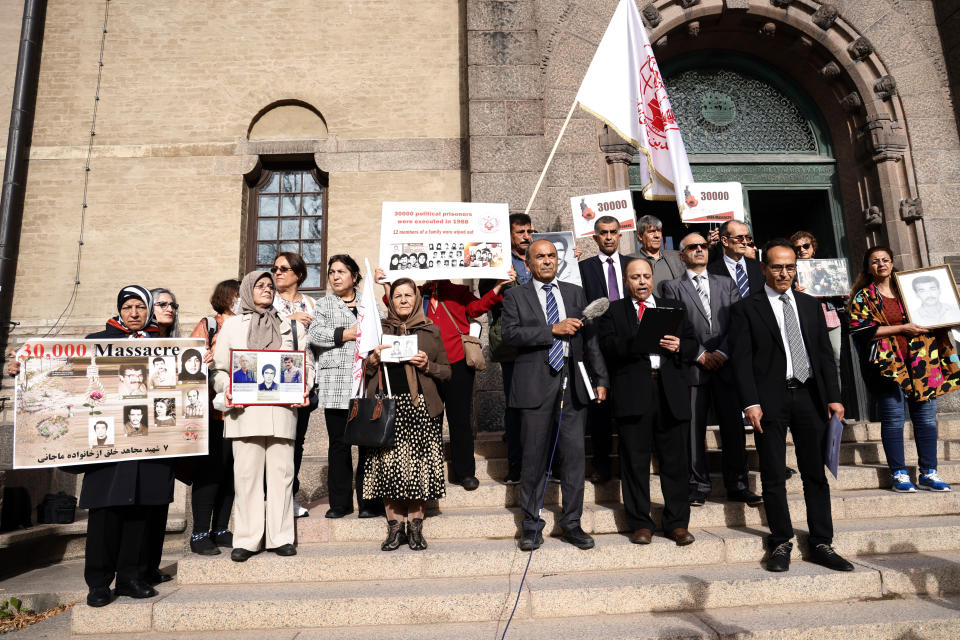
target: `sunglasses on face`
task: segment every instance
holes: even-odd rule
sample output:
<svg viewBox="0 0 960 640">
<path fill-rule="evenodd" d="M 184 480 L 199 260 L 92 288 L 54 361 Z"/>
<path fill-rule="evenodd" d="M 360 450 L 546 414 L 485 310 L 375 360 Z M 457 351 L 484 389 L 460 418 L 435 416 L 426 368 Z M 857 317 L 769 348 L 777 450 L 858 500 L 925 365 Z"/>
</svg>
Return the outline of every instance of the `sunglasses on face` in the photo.
<svg viewBox="0 0 960 640">
<path fill-rule="evenodd" d="M 744 235 L 730 236 L 726 236 L 731 242 L 739 244 L 740 243 L 745 243 L 752 242 L 753 239 L 751 235 L 743 234 Z"/>
<path fill-rule="evenodd" d="M 706 243 L 692 243 L 684 246 L 684 251 L 693 251 L 698 249 L 707 250 L 710 246 Z"/>
<path fill-rule="evenodd" d="M 269 269 L 272 274 L 277 274 L 278 272 L 284 274 L 292 270 L 292 268 L 285 266 L 274 266 Z"/>
<path fill-rule="evenodd" d="M 178 303 L 163 301 L 165 302 L 154 302 L 154 306 L 165 310 L 169 307 L 175 310 L 179 309 Z"/>
<path fill-rule="evenodd" d="M 795 250 L 807 250 L 811 248 L 812 244 L 808 242 L 809 243 L 798 244 L 794 246 Z"/>
</svg>

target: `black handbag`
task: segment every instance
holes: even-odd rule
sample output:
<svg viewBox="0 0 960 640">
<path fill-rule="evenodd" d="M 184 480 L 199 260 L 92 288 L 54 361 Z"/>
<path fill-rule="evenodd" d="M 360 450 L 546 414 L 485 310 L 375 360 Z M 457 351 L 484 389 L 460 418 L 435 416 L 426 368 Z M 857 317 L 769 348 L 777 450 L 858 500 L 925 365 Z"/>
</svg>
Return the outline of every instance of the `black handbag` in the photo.
<svg viewBox="0 0 960 640">
<path fill-rule="evenodd" d="M 47 494 L 44 499 L 37 507 L 37 522 L 40 524 L 68 524 L 75 521 L 75 513 L 77 501 L 75 497 L 68 495 L 61 491 L 56 494 Z"/>
<path fill-rule="evenodd" d="M 382 364 L 378 368 L 378 389 L 374 398 L 352 398 L 350 406 L 347 423 L 343 437 L 344 442 L 351 445 L 380 448 L 393 446 L 395 441 L 396 400 L 384 394 L 382 390 Z"/>
</svg>

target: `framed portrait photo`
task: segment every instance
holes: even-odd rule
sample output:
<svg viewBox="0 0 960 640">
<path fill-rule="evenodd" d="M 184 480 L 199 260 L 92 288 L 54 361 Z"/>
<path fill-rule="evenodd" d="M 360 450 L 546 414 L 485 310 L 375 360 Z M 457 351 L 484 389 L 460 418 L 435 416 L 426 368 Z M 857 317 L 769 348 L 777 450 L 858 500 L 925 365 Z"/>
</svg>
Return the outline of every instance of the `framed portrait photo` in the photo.
<svg viewBox="0 0 960 640">
<path fill-rule="evenodd" d="M 901 293 L 901 297 L 910 322 L 931 329 L 950 327 L 960 325 L 960 298 L 949 265 L 940 265 L 920 269 L 895 273 L 896 280 Z"/>
<path fill-rule="evenodd" d="M 306 376 L 304 372 L 305 352 L 301 351 L 231 349 L 230 378 L 230 389 L 233 405 L 299 405 L 303 403 L 306 390 Z"/>
<path fill-rule="evenodd" d="M 799 285 L 804 287 L 804 293 L 817 297 L 838 297 L 850 294 L 850 282 L 847 261 L 842 259 L 798 259 L 797 264 L 797 277 Z"/>
</svg>

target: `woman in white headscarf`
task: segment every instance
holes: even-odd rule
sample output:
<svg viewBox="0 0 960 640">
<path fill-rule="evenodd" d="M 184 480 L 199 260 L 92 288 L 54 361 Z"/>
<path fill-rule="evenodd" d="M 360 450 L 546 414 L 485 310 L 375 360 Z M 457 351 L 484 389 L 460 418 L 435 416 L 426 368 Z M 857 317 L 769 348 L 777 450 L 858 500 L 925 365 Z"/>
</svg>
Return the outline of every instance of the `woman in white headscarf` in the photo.
<svg viewBox="0 0 960 640">
<path fill-rule="evenodd" d="M 270 271 L 254 271 L 244 276 L 239 290 L 240 314 L 226 318 L 219 333 L 214 352 L 215 391 L 224 393 L 228 410 L 225 414 L 224 438 L 233 439 L 235 503 L 236 508 L 232 560 L 242 562 L 260 550 L 260 540 L 265 537 L 266 548 L 282 556 L 296 555 L 292 486 L 294 471 L 293 452 L 297 420 L 297 408 L 289 406 L 235 406 L 230 402 L 230 349 L 273 350 L 294 350 L 294 329 L 298 348 L 304 350 L 309 341 L 302 323 L 281 323 L 273 303 L 277 283 Z M 306 390 L 313 386 L 314 368 L 310 350 L 305 350 Z M 266 495 L 264 495 L 264 477 L 266 477 Z"/>
</svg>

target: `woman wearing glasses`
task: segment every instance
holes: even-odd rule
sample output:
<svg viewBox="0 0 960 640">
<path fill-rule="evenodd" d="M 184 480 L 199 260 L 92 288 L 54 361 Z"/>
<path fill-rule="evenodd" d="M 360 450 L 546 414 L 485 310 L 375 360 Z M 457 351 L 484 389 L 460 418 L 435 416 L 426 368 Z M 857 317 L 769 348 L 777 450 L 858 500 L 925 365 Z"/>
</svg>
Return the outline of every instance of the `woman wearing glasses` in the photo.
<svg viewBox="0 0 960 640">
<path fill-rule="evenodd" d="M 861 271 L 852 288 L 849 308 L 851 334 L 858 348 L 864 381 L 877 402 L 880 415 L 882 443 L 892 478 L 892 491 L 907 493 L 916 492 L 918 487 L 911 482 L 904 458 L 904 421 L 909 412 L 919 459 L 918 484 L 921 489 L 942 492 L 952 490 L 937 474 L 937 449 L 938 429 L 936 413 L 936 397 L 956 390 L 960 384 L 960 366 L 946 329 L 930 330 L 908 321 L 893 275 L 895 269 L 891 250 L 883 245 L 868 249 L 864 257 Z"/>
<path fill-rule="evenodd" d="M 313 298 L 298 291 L 307 277 L 306 264 L 298 253 L 291 252 L 282 252 L 276 258 L 271 271 L 274 275 L 277 288 L 273 304 L 282 321 L 288 324 L 291 320 L 302 324 L 305 330 L 309 329 L 314 318 L 313 314 L 316 302 Z M 296 498 L 300 485 L 298 476 L 302 460 L 304 443 L 310 415 L 318 405 L 318 397 L 315 389 L 311 389 L 309 405 L 299 408 L 294 453 L 294 480 L 293 488 L 295 517 L 309 516 L 307 509 L 301 506 Z M 308 343 L 304 342 L 299 345 L 300 349 L 308 349 Z"/>
<path fill-rule="evenodd" d="M 160 334 L 156 337 L 166 337 L 171 338 L 180 336 L 178 311 L 179 307 L 174 294 L 169 290 L 165 288 L 155 288 L 150 291 L 154 301 L 154 315 L 157 325 L 160 330 Z"/>
<path fill-rule="evenodd" d="M 226 405 L 224 437 L 233 440 L 235 498 L 236 508 L 232 560 L 242 563 L 259 550 L 261 540 L 265 538 L 266 548 L 281 556 L 296 555 L 292 488 L 294 472 L 293 452 L 297 421 L 297 408 L 292 406 L 241 406 L 232 404 L 230 390 L 230 349 L 274 350 L 292 350 L 295 330 L 299 344 L 306 344 L 308 334 L 300 323 L 281 322 L 273 305 L 275 286 L 272 274 L 267 271 L 254 271 L 244 276 L 239 291 L 240 305 L 239 314 L 225 319 L 215 344 L 213 368 L 215 392 L 224 392 Z M 312 387 L 314 371 L 312 355 L 308 349 L 304 363 L 308 389 Z"/>
</svg>

